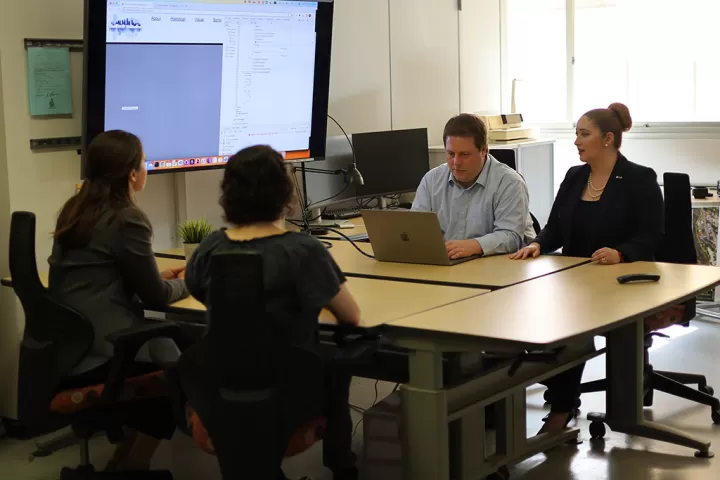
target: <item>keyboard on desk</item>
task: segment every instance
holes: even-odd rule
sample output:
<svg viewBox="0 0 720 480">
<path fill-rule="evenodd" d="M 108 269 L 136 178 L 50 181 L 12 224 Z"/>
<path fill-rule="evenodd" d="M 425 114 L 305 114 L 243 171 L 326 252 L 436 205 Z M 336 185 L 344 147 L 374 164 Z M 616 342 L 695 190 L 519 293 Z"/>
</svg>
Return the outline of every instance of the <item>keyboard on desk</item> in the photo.
<svg viewBox="0 0 720 480">
<path fill-rule="evenodd" d="M 369 238 L 367 233 L 360 233 L 362 234 L 348 235 L 347 237 L 350 241 L 357 242 L 370 242 Z"/>
<path fill-rule="evenodd" d="M 348 220 L 356 218 L 361 217 L 360 209 L 356 208 L 347 208 L 331 211 L 325 211 L 322 215 L 323 219 L 334 220 Z"/>
</svg>

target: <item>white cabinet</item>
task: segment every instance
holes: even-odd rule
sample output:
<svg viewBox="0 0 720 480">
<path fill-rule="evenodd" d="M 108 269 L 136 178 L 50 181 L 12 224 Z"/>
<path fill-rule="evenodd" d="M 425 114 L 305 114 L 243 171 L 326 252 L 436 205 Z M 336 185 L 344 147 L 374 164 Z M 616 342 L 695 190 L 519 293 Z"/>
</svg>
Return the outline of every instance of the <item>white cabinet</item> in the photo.
<svg viewBox="0 0 720 480">
<path fill-rule="evenodd" d="M 538 220 L 542 228 L 546 225 L 554 200 L 554 141 L 534 141 L 526 143 L 509 144 L 501 146 L 495 145 L 490 148 L 509 148 L 515 151 L 518 172 L 525 178 L 530 197 L 530 210 Z"/>
</svg>

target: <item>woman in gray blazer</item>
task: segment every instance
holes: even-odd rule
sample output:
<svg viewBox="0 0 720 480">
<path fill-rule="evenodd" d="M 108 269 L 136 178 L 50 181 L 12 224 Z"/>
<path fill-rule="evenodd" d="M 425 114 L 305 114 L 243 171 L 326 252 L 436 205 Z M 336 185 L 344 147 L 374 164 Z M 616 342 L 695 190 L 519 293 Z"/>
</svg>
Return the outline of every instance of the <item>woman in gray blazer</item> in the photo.
<svg viewBox="0 0 720 480">
<path fill-rule="evenodd" d="M 158 271 L 151 245 L 152 230 L 148 219 L 135 203 L 134 194 L 144 188 L 147 177 L 143 147 L 136 135 L 121 131 L 108 131 L 97 136 L 88 148 L 84 183 L 80 191 L 66 202 L 58 217 L 52 253 L 49 259 L 49 291 L 58 300 L 85 315 L 95 328 L 95 339 L 91 354 L 76 369 L 78 384 L 104 383 L 108 370 L 107 361 L 112 354 L 112 345 L 104 339 L 109 334 L 144 322 L 143 305 L 161 307 L 186 297 L 188 293 L 182 276 L 184 268 Z M 125 444 L 120 446 L 112 463 L 133 470 L 147 469 L 160 438 L 171 438 L 174 428 L 171 406 L 167 398 L 150 401 L 128 402 L 128 426 L 134 430 Z M 138 361 L 138 373 L 158 370 L 151 363 Z"/>
</svg>

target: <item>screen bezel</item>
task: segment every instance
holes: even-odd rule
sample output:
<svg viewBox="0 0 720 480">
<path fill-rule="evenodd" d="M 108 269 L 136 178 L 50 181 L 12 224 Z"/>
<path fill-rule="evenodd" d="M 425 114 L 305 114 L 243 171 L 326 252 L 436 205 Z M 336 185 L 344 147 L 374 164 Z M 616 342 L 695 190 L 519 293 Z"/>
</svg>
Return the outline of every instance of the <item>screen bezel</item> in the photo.
<svg viewBox="0 0 720 480">
<path fill-rule="evenodd" d="M 352 135 L 353 143 L 358 138 L 365 136 L 372 136 L 378 134 L 400 135 L 401 134 L 418 134 L 426 140 L 423 142 L 424 148 L 420 149 L 424 152 L 423 160 L 427 158 L 427 169 L 424 164 L 422 165 L 423 175 L 421 175 L 417 185 L 413 187 L 409 185 L 404 189 L 379 190 L 368 192 L 365 185 L 356 187 L 356 198 L 363 199 L 416 192 L 422 177 L 430 171 L 430 162 L 428 128 L 410 128 L 408 129 L 398 129 L 383 131 L 368 132 L 356 133 Z M 363 174 L 364 160 L 360 160 L 356 159 L 358 170 Z M 360 149 L 354 144 L 356 152 Z M 419 134 L 424 133 L 424 136 Z"/>
<path fill-rule="evenodd" d="M 106 65 L 107 13 L 107 0 L 85 0 L 83 104 L 81 167 L 81 175 L 85 179 L 86 154 L 88 145 L 94 138 L 105 130 Z M 309 149 L 310 153 L 308 158 L 287 160 L 288 164 L 324 158 L 327 133 L 327 117 L 328 113 L 334 0 L 294 0 L 298 1 L 316 1 L 318 5 L 316 28 L 315 76 L 314 80 L 313 103 Z M 225 168 L 225 164 L 205 167 L 174 168 L 170 170 L 148 171 L 150 175 L 212 170 Z"/>
</svg>

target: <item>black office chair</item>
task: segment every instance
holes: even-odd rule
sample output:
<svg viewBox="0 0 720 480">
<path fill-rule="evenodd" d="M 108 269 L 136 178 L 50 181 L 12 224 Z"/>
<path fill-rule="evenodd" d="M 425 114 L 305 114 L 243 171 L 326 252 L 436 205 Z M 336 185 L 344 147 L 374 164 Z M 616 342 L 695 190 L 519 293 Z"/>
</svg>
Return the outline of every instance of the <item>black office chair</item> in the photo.
<svg viewBox="0 0 720 480">
<path fill-rule="evenodd" d="M 278 325 L 267 314 L 262 257 L 255 253 L 214 254 L 211 260 L 211 283 L 209 295 L 212 301 L 206 337 L 183 353 L 177 365 L 177 373 L 191 411 L 192 434 L 201 449 L 217 455 L 223 478 L 228 479 L 248 478 L 273 479 L 278 478 L 282 461 L 294 434 L 301 425 L 314 425 L 312 420 L 322 417 L 324 382 L 323 363 L 314 351 L 293 345 L 288 338 L 288 325 Z"/>
<path fill-rule="evenodd" d="M 489 149 L 487 152 L 499 161 L 504 164 L 516 171 L 517 171 L 517 168 L 515 150 L 511 149 Z"/>
<path fill-rule="evenodd" d="M 89 439 L 98 432 L 104 432 L 113 444 L 123 441 L 122 424 L 112 411 L 118 400 L 128 395 L 125 372 L 144 343 L 153 338 L 165 337 L 174 339 L 180 346 L 184 343 L 177 325 L 168 323 L 117 332 L 108 337 L 114 348 L 115 355 L 110 361 L 110 373 L 105 383 L 91 392 L 82 388 L 64 388 L 63 384 L 72 379 L 73 370 L 89 353 L 94 341 L 93 325 L 79 313 L 52 298 L 42 284 L 37 269 L 35 250 L 35 215 L 28 212 L 14 212 L 11 219 L 9 257 L 12 285 L 25 313 L 25 325 L 19 360 L 18 399 L 18 423 L 27 436 L 31 437 L 51 432 L 67 424 L 81 441 L 81 464 L 77 469 L 63 468 L 61 476 L 62 480 L 88 480 L 96 478 L 121 478 L 122 472 L 115 474 L 96 473 L 89 459 Z M 172 479 L 170 472 L 147 472 L 130 478 Z"/>
<path fill-rule="evenodd" d="M 689 175 L 674 173 L 665 173 L 664 178 L 665 218 L 665 235 L 656 255 L 656 261 L 670 263 L 697 264 L 697 257 L 693 238 L 692 219 L 692 212 Z M 720 424 L 720 400 L 713 397 L 714 391 L 707 383 L 706 377 L 702 375 L 660 371 L 655 371 L 650 363 L 648 349 L 653 345 L 653 336 L 663 336 L 657 332 L 647 331 L 645 338 L 645 351 L 644 356 L 645 368 L 644 383 L 645 387 L 644 406 L 652 406 L 655 390 L 712 407 L 712 419 L 715 424 Z M 608 388 L 606 379 L 586 383 L 581 386 L 581 393 L 604 391 Z M 685 303 L 685 316 L 679 324 L 687 327 L 696 314 L 695 299 Z M 605 433 L 604 424 L 595 420 L 591 426 L 591 436 L 596 437 L 603 437 Z M 698 389 L 690 388 L 689 384 L 698 384 Z"/>
</svg>

